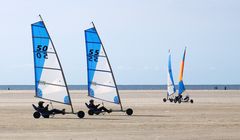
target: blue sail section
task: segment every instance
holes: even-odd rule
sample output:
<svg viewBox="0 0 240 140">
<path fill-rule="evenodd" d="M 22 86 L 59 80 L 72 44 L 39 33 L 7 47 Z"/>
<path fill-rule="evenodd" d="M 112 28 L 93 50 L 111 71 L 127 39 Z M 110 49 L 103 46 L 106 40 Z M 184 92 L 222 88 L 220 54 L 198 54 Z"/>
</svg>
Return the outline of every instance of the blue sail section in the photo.
<svg viewBox="0 0 240 140">
<path fill-rule="evenodd" d="M 169 57 L 168 61 L 169 59 L 168 64 L 168 70 L 170 77 L 171 82 L 173 86 L 173 93 L 177 92 L 176 91 L 175 84 L 174 83 L 172 71 L 171 60 L 171 55 L 169 55 Z"/>
<path fill-rule="evenodd" d="M 183 93 L 185 91 L 185 87 L 183 81 L 180 81 L 179 84 L 179 94 L 178 92 L 179 95 Z"/>
<path fill-rule="evenodd" d="M 45 27 L 42 21 L 40 21 L 31 25 L 32 29 L 33 45 L 34 55 L 35 73 L 35 80 L 36 96 L 41 97 L 42 97 L 42 91 L 38 88 L 39 82 L 41 78 L 42 73 L 45 61 L 44 55 L 46 54 L 47 48 L 45 47 L 44 49 L 44 46 L 47 46 L 49 45 L 49 36 Z"/>
<path fill-rule="evenodd" d="M 97 59 L 101 48 L 101 42 L 99 38 L 95 29 L 96 28 L 92 28 L 85 30 L 86 49 L 87 58 L 88 70 L 88 82 L 89 82 L 88 86 L 89 92 L 89 96 L 95 97 L 94 96 L 94 92 L 90 87 L 91 83 L 93 82 L 93 78 L 96 70 L 97 63 L 98 63 Z"/>
</svg>

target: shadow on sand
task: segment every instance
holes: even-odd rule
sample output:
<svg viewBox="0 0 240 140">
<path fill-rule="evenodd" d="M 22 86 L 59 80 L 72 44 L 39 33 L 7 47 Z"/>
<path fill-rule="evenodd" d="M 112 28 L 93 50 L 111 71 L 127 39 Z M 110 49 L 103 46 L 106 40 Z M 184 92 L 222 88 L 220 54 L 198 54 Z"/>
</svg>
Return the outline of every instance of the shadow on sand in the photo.
<svg viewBox="0 0 240 140">
<path fill-rule="evenodd" d="M 142 115 L 139 114 L 130 116 L 126 115 L 110 115 L 113 116 L 120 116 L 133 117 L 147 117 L 151 118 L 164 117 L 170 117 L 172 116 L 164 115 Z"/>
<path fill-rule="evenodd" d="M 78 117 L 74 118 L 56 118 L 58 117 L 48 118 L 50 119 L 63 120 L 124 120 L 122 119 L 113 118 L 99 117 L 94 117 L 88 118 L 88 115 L 87 117 L 81 118 L 76 118 Z"/>
<path fill-rule="evenodd" d="M 148 117 L 152 118 L 157 117 L 172 117 L 168 115 L 132 115 L 135 117 Z"/>
<path fill-rule="evenodd" d="M 123 114 L 113 114 L 109 115 L 104 115 L 94 116 L 96 115 L 92 116 L 86 116 L 83 118 L 78 118 L 77 116 L 74 118 L 70 118 L 56 117 L 52 117 L 48 119 L 65 120 L 82 120 L 80 119 L 89 120 L 125 120 L 123 119 L 126 117 L 132 118 L 136 117 L 140 117 L 155 118 L 171 117 L 173 116 L 165 115 L 154 115 L 150 114 L 152 115 L 145 114 L 141 115 L 142 114 L 137 114 L 130 116 Z M 110 118 L 111 116 L 114 117 L 118 116 L 119 117 L 124 117 L 124 118 L 114 118 Z"/>
</svg>

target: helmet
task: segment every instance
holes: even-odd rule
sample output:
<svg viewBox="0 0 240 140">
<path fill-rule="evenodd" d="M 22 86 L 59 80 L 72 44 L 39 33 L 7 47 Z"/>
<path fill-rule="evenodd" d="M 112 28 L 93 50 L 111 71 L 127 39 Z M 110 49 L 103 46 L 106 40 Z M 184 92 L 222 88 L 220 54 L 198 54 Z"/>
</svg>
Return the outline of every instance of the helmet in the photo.
<svg viewBox="0 0 240 140">
<path fill-rule="evenodd" d="M 92 99 L 88 102 L 93 103 L 95 101 Z"/>
<path fill-rule="evenodd" d="M 42 106 L 44 102 L 43 101 L 39 101 L 38 104 L 40 106 Z"/>
</svg>

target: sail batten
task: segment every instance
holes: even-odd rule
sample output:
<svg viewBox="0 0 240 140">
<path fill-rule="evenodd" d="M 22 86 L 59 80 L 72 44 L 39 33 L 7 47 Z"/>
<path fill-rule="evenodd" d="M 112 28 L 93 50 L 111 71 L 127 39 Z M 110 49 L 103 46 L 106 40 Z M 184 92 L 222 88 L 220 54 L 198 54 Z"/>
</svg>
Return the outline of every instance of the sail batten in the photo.
<svg viewBox="0 0 240 140">
<path fill-rule="evenodd" d="M 101 86 L 108 87 L 115 88 L 117 87 L 109 85 L 101 84 L 94 82 L 95 83 L 91 82 L 93 83 L 87 83 L 89 84 Z"/>
<path fill-rule="evenodd" d="M 85 31 L 86 54 L 87 58 L 88 84 L 88 95 L 91 97 L 105 101 L 106 101 L 121 105 L 120 98 L 118 92 L 117 86 L 114 79 L 112 70 L 108 59 L 102 43 L 98 34 L 95 28 L 96 27 L 93 27 L 86 30 Z"/>
<path fill-rule="evenodd" d="M 90 71 L 95 71 L 102 72 L 106 72 L 111 73 L 111 71 L 102 70 L 98 69 L 87 69 Z"/>
<path fill-rule="evenodd" d="M 54 70 L 61 71 L 61 69 L 48 67 L 37 67 L 37 66 L 34 68 L 47 69 Z"/>
<path fill-rule="evenodd" d="M 49 37 L 45 37 L 35 36 L 31 37 L 33 38 L 37 38 L 46 39 L 51 39 Z"/>
<path fill-rule="evenodd" d="M 45 51 L 33 51 L 33 53 L 40 53 L 38 52 L 42 53 L 46 53 L 44 52 L 48 53 L 57 54 L 55 52 Z"/>
<path fill-rule="evenodd" d="M 39 84 L 46 85 L 50 85 L 54 86 L 67 87 L 64 85 L 51 83 L 48 83 L 44 81 L 37 81 L 38 84 L 41 85 Z"/>
<path fill-rule="evenodd" d="M 87 43 L 96 44 L 101 44 L 101 42 L 93 42 L 87 41 Z"/>
</svg>

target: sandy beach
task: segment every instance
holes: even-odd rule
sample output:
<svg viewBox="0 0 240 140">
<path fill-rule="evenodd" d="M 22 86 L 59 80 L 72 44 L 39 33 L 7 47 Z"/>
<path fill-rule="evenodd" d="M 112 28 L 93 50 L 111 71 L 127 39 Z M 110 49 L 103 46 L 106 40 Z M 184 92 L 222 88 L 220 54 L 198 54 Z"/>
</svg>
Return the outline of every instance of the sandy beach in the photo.
<svg viewBox="0 0 240 140">
<path fill-rule="evenodd" d="M 55 117 L 47 119 L 35 119 L 31 116 L 34 111 L 31 104 L 36 103 L 40 100 L 34 97 L 34 91 L 0 91 L 0 139 L 20 139 L 24 140 L 43 139 L 70 140 L 88 139 L 93 140 L 109 140 L 114 139 L 118 140 L 129 139 L 144 140 L 149 139 L 150 140 L 164 139 L 173 140 L 180 139 L 184 140 L 201 139 L 215 140 L 220 139 L 231 139 L 240 140 L 240 91 L 186 91 L 194 100 L 194 104 L 186 103 L 179 104 L 169 103 L 163 103 L 162 100 L 166 95 L 166 91 L 120 91 L 122 103 L 125 109 L 129 107 L 133 108 L 134 112 L 134 116 L 128 116 L 121 112 L 96 116 L 88 116 L 84 103 L 91 99 L 86 95 L 86 91 L 71 91 L 72 100 L 75 111 L 84 110 L 86 114 L 85 119 L 80 119 L 75 115 L 56 115 Z M 54 107 L 60 109 L 65 108 L 70 112 L 70 107 L 65 105 L 54 103 Z M 119 106 L 107 103 L 103 103 L 106 107 L 119 110 Z M 102 103 L 96 99 L 96 103 Z"/>
</svg>

